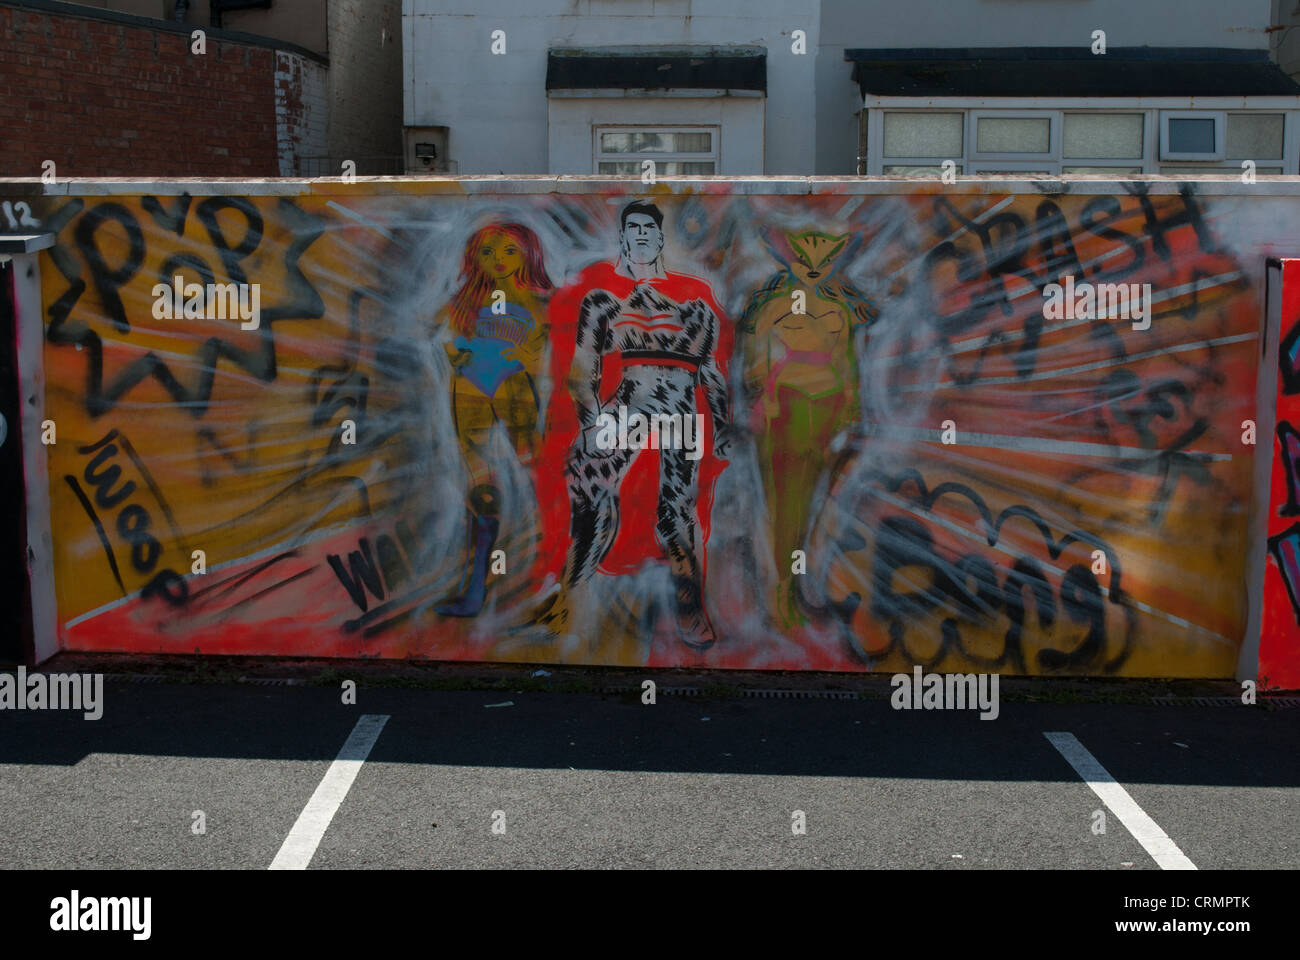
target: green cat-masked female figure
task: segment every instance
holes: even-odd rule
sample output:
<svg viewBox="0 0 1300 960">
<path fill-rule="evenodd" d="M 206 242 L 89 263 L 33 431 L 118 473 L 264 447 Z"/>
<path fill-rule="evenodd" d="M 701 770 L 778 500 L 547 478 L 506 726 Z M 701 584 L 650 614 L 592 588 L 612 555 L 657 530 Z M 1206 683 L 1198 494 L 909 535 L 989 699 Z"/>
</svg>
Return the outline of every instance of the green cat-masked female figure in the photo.
<svg viewBox="0 0 1300 960">
<path fill-rule="evenodd" d="M 745 335 L 746 395 L 751 405 L 751 424 L 757 435 L 760 464 L 772 526 L 773 558 L 781 581 L 774 614 L 785 627 L 807 623 L 798 607 L 793 568 L 794 551 L 802 548 L 807 531 L 812 497 L 830 458 L 828 447 L 835 434 L 856 421 L 859 412 L 854 341 L 855 329 L 876 322 L 877 307 L 840 275 L 855 245 L 851 234 L 834 235 L 816 231 L 796 233 L 768 230 L 762 235 L 768 251 L 784 267 L 753 294 L 738 327 Z"/>
</svg>

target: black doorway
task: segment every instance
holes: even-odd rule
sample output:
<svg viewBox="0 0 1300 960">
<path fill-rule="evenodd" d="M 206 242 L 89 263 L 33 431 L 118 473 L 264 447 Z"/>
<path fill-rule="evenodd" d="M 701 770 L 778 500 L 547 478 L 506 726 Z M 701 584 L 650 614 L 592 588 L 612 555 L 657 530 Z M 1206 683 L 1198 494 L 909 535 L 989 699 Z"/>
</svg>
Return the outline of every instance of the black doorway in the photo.
<svg viewBox="0 0 1300 960">
<path fill-rule="evenodd" d="M 18 377 L 14 261 L 6 259 L 0 266 L 0 413 L 3 417 L 0 442 L 0 664 L 32 663 L 34 651 L 27 552 L 26 506 L 22 451 L 21 410 Z"/>
</svg>

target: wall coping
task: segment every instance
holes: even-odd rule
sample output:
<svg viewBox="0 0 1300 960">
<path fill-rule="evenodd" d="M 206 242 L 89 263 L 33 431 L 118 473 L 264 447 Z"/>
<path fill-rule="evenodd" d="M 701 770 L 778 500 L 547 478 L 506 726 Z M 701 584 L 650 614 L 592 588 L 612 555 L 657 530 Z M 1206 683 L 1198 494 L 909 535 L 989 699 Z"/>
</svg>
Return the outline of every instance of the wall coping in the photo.
<svg viewBox="0 0 1300 960">
<path fill-rule="evenodd" d="M 144 195 L 175 196 L 185 194 L 265 196 L 346 196 L 403 195 L 460 196 L 492 194 L 547 194 L 780 195 L 830 194 L 857 195 L 1108 195 L 1135 190 L 1153 195 L 1173 195 L 1189 189 L 1202 196 L 1300 197 L 1300 176 L 1271 175 L 1258 177 L 1255 183 L 1245 184 L 1237 174 L 1201 174 L 1172 176 L 1155 175 L 1121 178 L 1082 175 L 1030 178 L 967 176 L 945 185 L 931 178 L 871 177 L 701 177 L 661 178 L 653 185 L 642 184 L 641 179 L 598 175 L 357 176 L 354 183 L 343 183 L 338 177 L 318 178 L 62 178 L 49 185 L 36 178 L 0 178 L 0 196 L 25 197 Z"/>
</svg>

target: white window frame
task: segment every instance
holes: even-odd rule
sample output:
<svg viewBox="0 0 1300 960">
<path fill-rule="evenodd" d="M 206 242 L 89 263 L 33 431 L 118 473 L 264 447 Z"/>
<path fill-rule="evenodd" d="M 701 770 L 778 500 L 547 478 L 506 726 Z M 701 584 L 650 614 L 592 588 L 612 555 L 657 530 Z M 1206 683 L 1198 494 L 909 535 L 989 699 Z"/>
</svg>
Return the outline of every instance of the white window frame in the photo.
<svg viewBox="0 0 1300 960">
<path fill-rule="evenodd" d="M 592 124 L 592 173 L 599 174 L 600 163 L 619 162 L 641 163 L 648 158 L 658 163 L 679 162 L 713 162 L 713 176 L 717 176 L 722 168 L 721 147 L 721 124 L 658 125 L 654 124 Z M 635 132 L 672 133 L 710 133 L 713 149 L 708 153 L 663 152 L 607 153 L 600 151 L 602 133 L 631 133 Z M 681 176 L 705 176 L 705 174 L 684 174 Z"/>
<path fill-rule="evenodd" d="M 1159 157 L 1161 161 L 1179 162 L 1224 161 L 1226 152 L 1227 111 L 1181 110 L 1162 110 L 1159 115 L 1160 149 Z M 1214 120 L 1216 152 L 1171 152 L 1169 148 L 1169 121 L 1177 119 Z"/>
<path fill-rule="evenodd" d="M 1283 160 L 1255 161 L 1260 166 L 1282 166 L 1285 175 L 1300 175 L 1300 96 L 1285 96 L 1180 98 L 1170 97 L 1086 98 L 1006 97 L 895 97 L 870 94 L 863 98 L 867 127 L 866 176 L 882 177 L 884 165 L 934 166 L 946 159 L 966 168 L 989 163 L 985 159 L 976 160 L 971 151 L 974 145 L 967 139 L 964 155 L 946 158 L 882 157 L 884 113 L 889 112 L 964 112 L 993 110 L 1020 111 L 1059 111 L 1063 117 L 1065 113 L 1139 113 L 1144 117 L 1142 158 L 1109 159 L 1093 158 L 1069 159 L 1058 156 L 1050 160 L 1052 170 L 1067 166 L 1094 166 L 1141 167 L 1144 175 L 1159 174 L 1163 163 L 1199 162 L 1178 160 L 1162 161 L 1160 154 L 1160 115 L 1162 111 L 1188 112 L 1200 115 L 1210 111 L 1237 114 L 1283 114 Z M 1012 169 L 1010 164 L 1027 160 L 1023 154 L 992 159 L 1003 169 Z M 1226 119 L 1221 142 L 1226 153 Z M 969 120 L 963 129 L 965 137 L 970 137 Z"/>
<path fill-rule="evenodd" d="M 935 162 L 932 157 L 930 162 L 926 163 L 918 161 L 899 161 L 894 158 L 888 158 L 888 162 L 882 165 L 882 176 L 884 167 L 904 166 L 913 167 L 923 167 L 938 168 L 938 172 L 934 174 L 935 179 L 942 179 L 943 174 L 942 165 L 952 157 Z M 964 176 L 964 163 L 959 159 L 954 159 L 953 162 L 955 166 L 954 176 Z M 901 176 L 898 174 L 886 174 L 892 176 Z"/>
<path fill-rule="evenodd" d="M 1064 167 L 1112 168 L 1126 172 L 1116 175 L 1127 176 L 1141 176 L 1145 170 L 1143 158 L 1131 158 L 1126 161 L 1117 161 L 1110 159 L 1063 159 L 1060 164 L 1062 175 L 1073 176 L 1086 175 L 1074 173 L 1065 173 Z M 1138 168 L 1138 173 L 1132 173 L 1133 168 Z"/>
<path fill-rule="evenodd" d="M 976 162 L 972 161 L 969 165 L 969 173 L 973 175 L 987 176 L 1005 171 L 1011 173 L 1031 172 L 1037 175 L 1057 176 L 1050 168 L 1060 165 L 1055 161 L 1024 161 L 1008 162 L 989 160 Z"/>
<path fill-rule="evenodd" d="M 972 164 L 994 162 L 1012 164 L 1034 161 L 1051 163 L 1059 160 L 1061 145 L 1062 111 L 1036 110 L 1013 111 L 1009 110 L 969 110 L 966 115 L 965 143 L 967 156 Z M 980 152 L 978 148 L 978 124 L 981 119 L 1045 119 L 1049 121 L 1049 150 L 1041 153 Z"/>
</svg>

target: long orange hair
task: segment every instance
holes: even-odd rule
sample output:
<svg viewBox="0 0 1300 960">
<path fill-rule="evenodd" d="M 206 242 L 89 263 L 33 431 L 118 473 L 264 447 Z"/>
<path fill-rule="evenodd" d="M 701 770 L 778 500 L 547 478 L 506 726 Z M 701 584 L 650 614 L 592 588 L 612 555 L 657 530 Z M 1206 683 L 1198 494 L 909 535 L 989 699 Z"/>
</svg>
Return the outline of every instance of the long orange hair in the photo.
<svg viewBox="0 0 1300 960">
<path fill-rule="evenodd" d="M 476 254 L 483 242 L 489 237 L 499 233 L 505 235 L 520 245 L 524 252 L 523 263 L 518 273 L 517 280 L 519 286 L 535 293 L 551 290 L 553 286 L 547 274 L 540 243 L 536 235 L 530 228 L 518 223 L 490 224 L 478 230 L 468 239 L 463 255 L 461 272 L 464 282 L 453 298 L 449 308 L 453 326 L 460 335 L 474 336 L 478 311 L 493 288 L 493 279 L 478 268 Z"/>
</svg>

